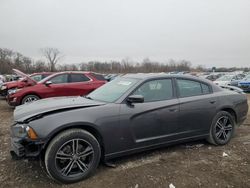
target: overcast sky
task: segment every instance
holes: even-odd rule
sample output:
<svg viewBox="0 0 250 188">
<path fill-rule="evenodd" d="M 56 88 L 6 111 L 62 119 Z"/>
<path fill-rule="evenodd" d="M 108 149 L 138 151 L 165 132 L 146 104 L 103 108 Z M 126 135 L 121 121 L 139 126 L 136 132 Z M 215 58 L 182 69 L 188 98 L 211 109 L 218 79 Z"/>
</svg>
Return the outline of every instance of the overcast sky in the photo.
<svg viewBox="0 0 250 188">
<path fill-rule="evenodd" d="M 122 58 L 129 57 L 135 61 L 139 61 L 147 57 L 153 60 L 162 61 L 166 61 L 172 58 L 177 60 L 184 59 L 191 61 L 193 65 L 203 64 L 207 67 L 214 66 L 250 66 L 250 0 L 0 0 L 0 47 L 9 48 L 20 52 L 25 55 L 35 58 L 40 58 L 39 48 L 44 47 L 55 47 L 62 51 L 65 56 L 62 63 L 78 63 L 90 60 L 121 60 Z"/>
</svg>

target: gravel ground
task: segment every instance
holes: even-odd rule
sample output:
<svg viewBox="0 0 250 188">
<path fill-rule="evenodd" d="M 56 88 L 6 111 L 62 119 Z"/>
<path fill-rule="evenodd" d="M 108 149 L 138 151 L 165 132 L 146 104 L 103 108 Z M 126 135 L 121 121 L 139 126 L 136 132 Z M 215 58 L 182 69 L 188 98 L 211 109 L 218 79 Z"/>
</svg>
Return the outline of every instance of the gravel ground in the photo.
<svg viewBox="0 0 250 188">
<path fill-rule="evenodd" d="M 88 188 L 99 187 L 103 188 L 108 187 L 120 188 L 125 187 L 137 188 L 146 187 L 159 187 L 168 188 L 171 183 L 177 188 L 184 187 L 250 187 L 250 114 L 245 122 L 237 131 L 235 137 L 228 145 L 216 147 L 208 144 L 204 141 L 195 142 L 183 144 L 152 151 L 117 159 L 113 162 L 118 166 L 115 168 L 110 168 L 103 165 L 100 165 L 95 176 L 79 183 L 68 185 L 61 185 L 48 178 L 46 174 L 37 161 L 30 161 L 26 160 L 16 161 L 11 160 L 9 153 L 9 128 L 12 122 L 13 109 L 8 106 L 4 100 L 0 100 L 0 187 L 37 187 L 84 187 Z M 248 97 L 250 103 L 250 94 Z"/>
</svg>

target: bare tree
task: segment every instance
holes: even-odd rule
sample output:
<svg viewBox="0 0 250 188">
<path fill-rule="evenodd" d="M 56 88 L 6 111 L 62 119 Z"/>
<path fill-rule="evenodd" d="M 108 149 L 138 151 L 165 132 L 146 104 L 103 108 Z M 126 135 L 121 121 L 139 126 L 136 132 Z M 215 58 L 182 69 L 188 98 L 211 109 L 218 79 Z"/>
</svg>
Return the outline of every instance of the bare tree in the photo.
<svg viewBox="0 0 250 188">
<path fill-rule="evenodd" d="M 52 70 L 52 72 L 56 70 L 55 67 L 55 66 L 62 57 L 61 53 L 57 48 L 53 48 L 47 47 L 48 48 L 43 48 L 40 50 L 42 55 L 45 57 L 49 64 L 50 70 L 51 72 Z"/>
</svg>

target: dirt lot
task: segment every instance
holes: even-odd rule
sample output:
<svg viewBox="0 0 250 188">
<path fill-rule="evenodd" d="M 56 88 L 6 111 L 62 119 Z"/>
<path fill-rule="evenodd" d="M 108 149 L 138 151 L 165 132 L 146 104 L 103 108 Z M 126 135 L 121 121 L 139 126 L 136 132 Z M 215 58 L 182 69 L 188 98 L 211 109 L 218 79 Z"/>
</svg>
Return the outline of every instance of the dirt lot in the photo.
<svg viewBox="0 0 250 188">
<path fill-rule="evenodd" d="M 71 185 L 61 185 L 48 178 L 46 174 L 40 167 L 39 162 L 35 161 L 30 162 L 26 160 L 18 161 L 12 161 L 9 152 L 9 127 L 12 121 L 12 116 L 13 110 L 8 106 L 4 100 L 0 100 L 0 187 L 87 187 L 116 187 L 135 187 L 139 188 L 144 187 L 161 187 L 168 188 L 171 183 L 177 188 L 182 187 L 250 187 L 250 113 L 246 122 L 238 130 L 234 139 L 228 145 L 220 147 L 211 146 L 204 141 L 183 144 L 139 154 L 115 160 L 117 168 L 111 168 L 101 165 L 97 171 L 96 175 L 85 181 Z M 228 156 L 223 156 L 224 151 Z M 248 97 L 250 103 L 250 94 Z"/>
</svg>

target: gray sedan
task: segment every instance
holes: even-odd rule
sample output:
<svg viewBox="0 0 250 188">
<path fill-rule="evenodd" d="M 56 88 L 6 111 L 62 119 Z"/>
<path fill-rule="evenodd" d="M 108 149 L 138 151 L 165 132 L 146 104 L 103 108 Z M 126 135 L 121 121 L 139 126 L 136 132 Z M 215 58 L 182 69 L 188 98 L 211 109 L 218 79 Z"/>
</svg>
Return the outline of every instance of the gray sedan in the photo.
<svg viewBox="0 0 250 188">
<path fill-rule="evenodd" d="M 17 107 L 14 113 L 14 123 L 11 127 L 12 134 L 11 143 L 11 153 L 14 158 L 38 158 L 44 161 L 47 172 L 53 179 L 65 183 L 71 183 L 85 179 L 94 173 L 101 159 L 105 162 L 113 158 L 178 143 L 201 139 L 205 139 L 210 143 L 216 145 L 223 145 L 228 143 L 231 139 L 237 126 L 245 120 L 248 110 L 247 98 L 245 94 L 223 89 L 208 81 L 191 76 L 156 74 L 128 74 L 113 80 L 84 97 L 68 97 L 44 99 Z"/>
</svg>

